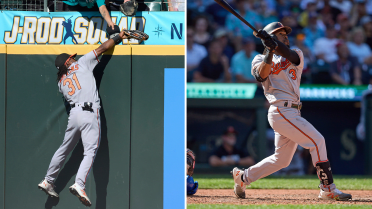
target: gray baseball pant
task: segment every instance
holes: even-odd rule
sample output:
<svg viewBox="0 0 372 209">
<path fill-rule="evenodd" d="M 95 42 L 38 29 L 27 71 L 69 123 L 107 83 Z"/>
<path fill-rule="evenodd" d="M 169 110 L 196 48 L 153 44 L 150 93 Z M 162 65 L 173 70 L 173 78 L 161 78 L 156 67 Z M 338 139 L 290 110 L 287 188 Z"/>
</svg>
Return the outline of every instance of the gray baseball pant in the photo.
<svg viewBox="0 0 372 209">
<path fill-rule="evenodd" d="M 77 173 L 75 181 L 81 188 L 85 189 L 86 180 L 92 168 L 95 157 L 100 143 L 101 133 L 99 108 L 93 107 L 93 112 L 81 110 L 83 109 L 77 105 L 76 107 L 72 108 L 69 115 L 67 128 L 65 132 L 65 136 L 62 144 L 59 148 L 55 153 L 48 168 L 47 173 L 45 179 L 50 182 L 54 182 L 57 177 L 60 170 L 64 164 L 66 158 L 73 149 L 78 142 L 81 137 L 84 149 L 84 157 L 81 163 Z"/>
</svg>

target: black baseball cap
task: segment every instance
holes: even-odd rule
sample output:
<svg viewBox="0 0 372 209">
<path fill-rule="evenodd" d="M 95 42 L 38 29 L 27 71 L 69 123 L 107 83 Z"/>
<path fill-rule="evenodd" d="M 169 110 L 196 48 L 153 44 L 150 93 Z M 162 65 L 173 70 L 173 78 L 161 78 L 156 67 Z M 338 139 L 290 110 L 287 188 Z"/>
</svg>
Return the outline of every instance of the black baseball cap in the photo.
<svg viewBox="0 0 372 209">
<path fill-rule="evenodd" d="M 66 62 L 71 58 L 75 58 L 77 54 L 78 53 L 76 53 L 72 55 L 66 54 L 67 53 L 63 53 L 61 54 L 56 57 L 55 64 L 56 67 L 59 71 L 59 68 L 63 67 Z"/>
</svg>

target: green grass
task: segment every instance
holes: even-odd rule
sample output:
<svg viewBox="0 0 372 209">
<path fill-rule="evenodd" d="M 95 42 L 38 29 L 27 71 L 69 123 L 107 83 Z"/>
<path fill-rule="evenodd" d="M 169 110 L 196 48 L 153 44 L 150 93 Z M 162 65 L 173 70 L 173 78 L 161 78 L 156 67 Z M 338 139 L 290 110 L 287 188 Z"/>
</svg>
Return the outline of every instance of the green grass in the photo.
<svg viewBox="0 0 372 209">
<path fill-rule="evenodd" d="M 316 175 L 310 175 L 308 176 L 295 177 L 277 176 L 269 176 L 252 183 L 248 189 L 318 189 L 319 181 Z M 202 175 L 194 174 L 193 179 L 199 182 L 199 189 L 229 189 L 233 188 L 233 180 L 230 174 L 222 175 Z M 334 182 L 339 189 L 343 190 L 347 189 L 354 190 L 372 190 L 372 176 L 342 176 L 334 175 Z"/>
<path fill-rule="evenodd" d="M 253 209 L 270 209 L 274 208 L 276 209 L 280 208 L 287 209 L 303 209 L 307 208 L 314 209 L 357 209 L 368 208 L 372 208 L 372 206 L 370 205 L 353 205 L 333 204 L 329 204 L 325 205 L 321 204 L 317 205 L 248 205 L 250 206 L 244 205 L 234 205 L 220 204 L 216 205 L 198 204 L 188 204 L 186 209 L 248 209 L 246 208 Z"/>
</svg>

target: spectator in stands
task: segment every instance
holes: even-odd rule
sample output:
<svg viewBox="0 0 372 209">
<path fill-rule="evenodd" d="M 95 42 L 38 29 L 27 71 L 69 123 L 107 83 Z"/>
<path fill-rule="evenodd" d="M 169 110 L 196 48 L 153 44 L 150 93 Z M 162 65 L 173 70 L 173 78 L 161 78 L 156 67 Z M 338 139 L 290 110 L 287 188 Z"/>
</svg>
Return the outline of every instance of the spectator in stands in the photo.
<svg viewBox="0 0 372 209">
<path fill-rule="evenodd" d="M 105 0 L 94 0 L 90 1 L 82 0 L 67 0 L 63 2 L 69 6 L 64 10 L 69 11 L 94 11 L 98 6 L 98 9 L 104 19 L 107 23 L 108 27 L 114 28 L 115 23 L 113 22 L 105 4 Z M 130 0 L 124 0 L 124 2 L 128 1 Z"/>
<path fill-rule="evenodd" d="M 352 10 L 350 21 L 352 27 L 359 26 L 361 26 L 361 18 L 367 15 L 366 5 L 366 1 L 364 0 L 355 0 L 354 8 Z"/>
<path fill-rule="evenodd" d="M 331 6 L 338 9 L 342 12 L 346 14 L 350 14 L 351 12 L 352 7 L 352 3 L 348 0 L 331 0 L 330 3 Z"/>
<path fill-rule="evenodd" d="M 368 15 L 372 15 L 372 0 L 367 0 L 366 4 L 366 8 Z"/>
<path fill-rule="evenodd" d="M 300 5 L 301 10 L 306 10 L 306 9 L 308 2 L 312 2 L 315 0 L 300 0 L 299 7 Z M 324 2 L 323 0 L 317 0 L 315 1 L 316 5 L 316 9 L 319 10 L 323 8 L 324 6 Z M 330 0 L 326 0 L 324 1 L 329 1 Z"/>
<path fill-rule="evenodd" d="M 228 36 L 228 32 L 227 30 L 223 28 L 219 28 L 214 34 L 214 39 L 216 39 L 221 45 L 223 49 L 223 54 L 227 56 L 229 60 L 230 61 L 233 56 L 235 52 L 233 47 L 230 45 Z"/>
<path fill-rule="evenodd" d="M 194 27 L 195 29 L 194 38 L 194 42 L 198 44 L 202 45 L 207 48 L 208 48 L 208 45 L 212 38 L 212 37 L 208 31 L 209 23 L 208 18 L 205 16 L 200 16 L 195 19 L 195 23 Z"/>
<path fill-rule="evenodd" d="M 235 146 L 237 138 L 236 137 L 237 133 L 234 128 L 235 127 L 229 126 L 222 136 L 222 143 L 212 154 L 209 158 L 209 164 L 212 166 L 230 166 L 237 165 L 241 166 L 246 167 L 253 165 L 255 163 L 254 159 L 250 156 L 249 157 L 249 153 L 245 150 L 236 146 Z"/>
<path fill-rule="evenodd" d="M 199 66 L 200 62 L 203 58 L 207 56 L 207 51 L 204 46 L 194 43 L 194 30 L 192 27 L 188 27 L 187 30 L 187 82 L 191 82 L 193 78 L 193 75 L 197 67 Z"/>
<path fill-rule="evenodd" d="M 260 1 L 259 4 L 259 8 L 256 10 L 260 18 L 261 23 L 264 27 L 265 26 L 273 22 L 278 22 L 278 18 L 275 13 L 275 10 L 272 10 L 268 9 L 266 1 Z"/>
<path fill-rule="evenodd" d="M 307 2 L 306 8 L 300 15 L 300 16 L 298 20 L 299 25 L 303 27 L 307 27 L 308 23 L 309 15 L 311 13 L 315 13 L 316 11 L 316 0 L 310 0 L 308 1 Z"/>
<path fill-rule="evenodd" d="M 361 21 L 366 37 L 366 39 L 365 43 L 372 49 L 372 18 L 368 16 L 366 16 L 362 18 Z"/>
<path fill-rule="evenodd" d="M 229 62 L 228 58 L 224 55 L 222 53 L 223 50 L 221 44 L 217 40 L 213 40 L 209 46 L 208 52 L 208 56 L 203 59 L 202 60 L 199 65 L 195 72 L 193 77 L 195 82 L 231 82 L 231 75 L 229 71 Z"/>
<path fill-rule="evenodd" d="M 364 32 L 362 28 L 356 28 L 352 31 L 351 36 L 351 38 L 352 42 L 348 42 L 347 45 L 351 55 L 358 58 L 359 63 L 363 64 L 372 65 L 372 52 L 370 48 L 365 42 L 365 37 Z"/>
<path fill-rule="evenodd" d="M 315 58 L 310 49 L 306 46 L 305 41 L 306 37 L 305 35 L 300 33 L 296 36 L 294 44 L 291 48 L 296 48 L 300 49 L 303 53 L 304 59 L 304 64 L 302 74 L 301 83 L 310 83 L 311 79 L 311 72 L 309 68 L 310 63 L 314 62 L 315 60 Z"/>
<path fill-rule="evenodd" d="M 185 11 L 185 3 L 184 1 L 176 0 L 167 0 L 168 6 L 168 11 Z"/>
<path fill-rule="evenodd" d="M 227 10 L 220 6 L 218 3 L 215 2 L 211 4 L 206 8 L 205 12 L 211 16 L 213 20 L 211 27 L 215 30 L 220 27 L 224 27 L 225 25 L 227 15 L 230 14 Z M 235 7 L 235 5 L 233 1 L 231 5 L 234 9 Z"/>
<path fill-rule="evenodd" d="M 187 5 L 188 9 L 196 10 L 200 13 L 204 12 L 206 8 L 207 7 L 215 1 L 211 0 L 187 0 Z"/>
<path fill-rule="evenodd" d="M 333 25 L 327 27 L 326 33 L 326 37 L 323 37 L 316 40 L 314 44 L 314 53 L 317 58 L 318 59 L 322 60 L 328 63 L 331 63 L 337 60 L 338 58 L 336 47 L 336 46 L 339 41 L 336 37 L 337 33 L 338 32 L 334 29 Z"/>
<path fill-rule="evenodd" d="M 324 26 L 330 24 L 334 24 L 336 21 L 337 16 L 342 12 L 341 10 L 330 5 L 330 0 L 324 0 L 324 6 L 320 9 L 318 10 L 318 14 L 320 14 L 321 15 L 323 20 Z M 325 28 L 324 29 L 325 31 Z"/>
<path fill-rule="evenodd" d="M 340 41 L 337 45 L 337 50 L 338 56 L 339 58 L 331 64 L 330 73 L 331 76 L 333 81 L 338 84 L 347 85 L 353 84 L 354 85 L 361 85 L 362 83 L 361 72 L 361 68 L 359 63 L 356 57 L 350 56 L 350 54 L 348 48 L 346 44 Z"/>
<path fill-rule="evenodd" d="M 338 30 L 338 38 L 343 41 L 347 41 L 349 36 L 351 27 L 350 26 L 350 22 L 347 15 L 343 13 L 342 13 L 338 15 L 337 20 L 337 24 L 335 25 L 335 29 Z"/>
<path fill-rule="evenodd" d="M 257 83 L 255 78 L 252 76 L 251 69 L 251 64 L 255 56 L 260 53 L 255 51 L 256 46 L 254 40 L 251 38 L 247 38 L 243 39 L 243 49 L 237 53 L 233 56 L 231 64 L 231 68 L 232 74 L 234 77 L 235 82 L 240 83 Z"/>
<path fill-rule="evenodd" d="M 313 53 L 313 50 L 314 44 L 316 40 L 322 37 L 324 37 L 324 33 L 322 29 L 318 26 L 317 21 L 318 17 L 317 13 L 314 12 L 309 14 L 309 21 L 308 26 L 303 29 L 303 32 L 306 38 L 305 41 L 305 43 L 309 48 Z"/>
<path fill-rule="evenodd" d="M 287 15 L 282 18 L 281 22 L 283 25 L 291 27 L 292 31 L 289 35 L 288 33 L 288 38 L 291 44 L 293 44 L 294 39 L 296 35 L 302 31 L 302 29 L 301 27 L 296 20 L 292 15 Z"/>
<path fill-rule="evenodd" d="M 254 37 L 253 32 L 254 31 L 236 17 L 232 14 L 229 14 L 226 19 L 225 27 L 227 28 L 230 34 L 230 37 L 233 37 L 236 52 L 237 51 L 238 51 L 242 48 L 241 43 L 242 37 Z M 239 14 L 244 18 L 250 22 L 256 28 L 262 28 L 262 24 L 260 22 L 260 18 L 257 14 L 257 13 L 253 11 L 252 6 L 248 0 L 236 0 L 237 9 Z"/>
<path fill-rule="evenodd" d="M 290 10 L 291 2 L 286 0 L 277 0 L 276 9 L 276 13 L 280 19 L 284 16 L 289 14 L 290 12 Z"/>
</svg>

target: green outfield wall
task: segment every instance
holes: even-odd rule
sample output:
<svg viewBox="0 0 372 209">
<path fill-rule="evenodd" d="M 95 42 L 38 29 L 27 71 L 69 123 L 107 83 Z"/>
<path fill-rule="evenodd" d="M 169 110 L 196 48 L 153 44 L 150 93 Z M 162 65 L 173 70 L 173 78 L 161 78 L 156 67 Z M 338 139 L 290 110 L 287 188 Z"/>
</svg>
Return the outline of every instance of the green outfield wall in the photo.
<svg viewBox="0 0 372 209">
<path fill-rule="evenodd" d="M 92 171 L 87 181 L 86 191 L 92 202 L 92 208 L 163 208 L 163 169 L 163 142 L 164 68 L 175 67 L 182 68 L 184 64 L 184 46 L 117 46 L 102 56 L 94 71 L 101 100 L 101 142 Z M 76 197 L 69 193 L 68 188 L 74 183 L 75 175 L 83 157 L 83 147 L 80 141 L 66 161 L 55 183 L 55 189 L 61 198 L 50 198 L 37 189 L 37 185 L 44 177 L 52 156 L 62 142 L 67 124 L 69 105 L 64 102 L 63 96 L 58 90 L 54 60 L 58 53 L 77 53 L 79 57 L 98 47 L 98 45 L 73 46 L 59 45 L 1 45 L 0 50 L 0 79 L 4 81 L 0 83 L 0 154 L 4 157 L 0 164 L 0 174 L 2 187 L 0 201 L 4 203 L 1 208 L 11 209 L 16 208 L 85 208 Z"/>
<path fill-rule="evenodd" d="M 158 160 L 163 158 L 163 142 L 164 138 L 163 131 L 164 119 L 163 121 L 164 109 L 164 68 L 184 68 L 184 63 L 183 48 L 175 46 L 162 46 L 160 50 L 158 46 L 132 46 L 132 73 L 132 110 L 131 143 L 131 184 L 137 185 L 130 187 L 131 198 L 130 202 L 132 208 L 163 208 L 163 160 Z M 139 184 L 136 182 L 149 181 L 152 184 Z M 146 194 L 146 201 L 142 200 Z M 165 55 L 170 52 L 173 55 Z M 160 181 L 154 179 L 162 179 Z"/>
</svg>

